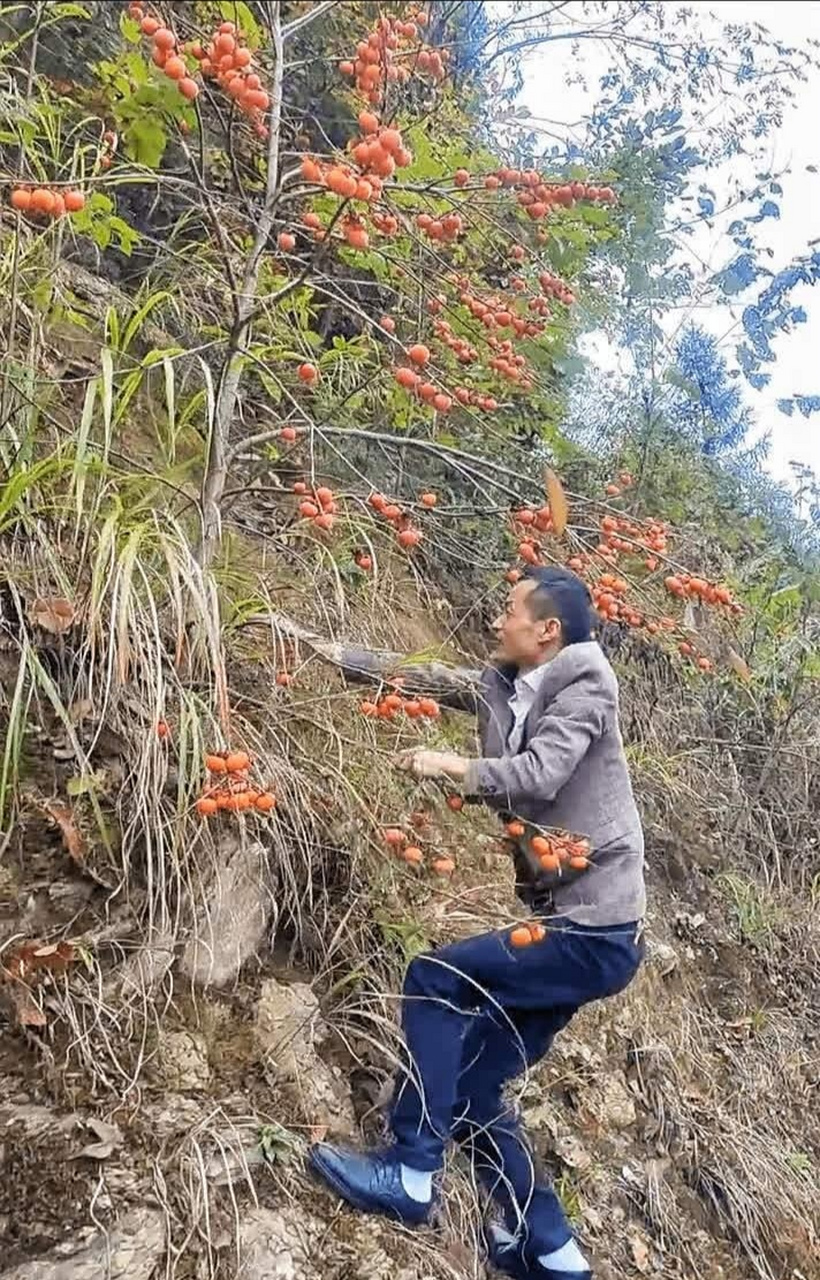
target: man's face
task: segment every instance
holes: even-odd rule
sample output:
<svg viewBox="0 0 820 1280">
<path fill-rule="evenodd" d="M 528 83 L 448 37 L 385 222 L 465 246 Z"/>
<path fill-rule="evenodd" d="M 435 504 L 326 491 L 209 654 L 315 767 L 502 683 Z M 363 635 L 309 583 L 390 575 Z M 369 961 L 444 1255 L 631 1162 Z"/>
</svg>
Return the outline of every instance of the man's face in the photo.
<svg viewBox="0 0 820 1280">
<path fill-rule="evenodd" d="M 524 580 L 515 585 L 509 593 L 504 609 L 492 625 L 498 642 L 492 656 L 522 668 L 534 667 L 546 660 L 555 646 L 560 643 L 560 623 L 557 618 L 535 619 L 530 612 L 528 597 L 538 584 Z"/>
</svg>

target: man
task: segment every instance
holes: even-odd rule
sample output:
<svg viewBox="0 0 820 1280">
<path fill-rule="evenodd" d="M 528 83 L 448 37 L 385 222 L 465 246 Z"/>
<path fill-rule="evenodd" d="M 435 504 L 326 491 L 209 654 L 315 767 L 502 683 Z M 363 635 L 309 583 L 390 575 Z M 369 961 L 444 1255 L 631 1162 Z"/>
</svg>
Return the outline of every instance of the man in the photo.
<svg viewBox="0 0 820 1280">
<path fill-rule="evenodd" d="M 520 950 L 511 945 L 509 929 L 472 938 L 413 959 L 406 974 L 401 1012 L 410 1065 L 394 1100 L 391 1119 L 394 1145 L 384 1153 L 364 1154 L 323 1144 L 312 1148 L 311 1165 L 343 1198 L 362 1210 L 383 1213 L 411 1224 L 425 1221 L 433 1202 L 433 1181 L 450 1137 L 462 1144 L 502 1218 L 487 1228 L 488 1251 L 497 1268 L 526 1280 L 590 1280 L 590 1265 L 573 1237 L 554 1190 L 538 1179 L 515 1113 L 502 1096 L 507 1082 L 538 1061 L 581 1005 L 620 992 L 636 973 L 642 956 L 641 923 L 645 907 L 642 834 L 619 731 L 617 680 L 593 634 L 594 620 L 588 589 L 578 577 L 562 569 L 539 568 L 528 571 L 510 593 L 504 613 L 496 620 L 498 665 L 484 672 L 479 720 L 482 757 L 471 761 L 450 753 L 420 751 L 400 757 L 399 765 L 421 778 L 443 777 L 459 785 L 465 795 L 523 823 L 526 833 L 516 857 L 520 894 L 548 927 L 545 939 Z M 544 874 L 528 850 L 532 832 L 558 828 L 587 837 L 592 853 L 588 871 Z"/>
</svg>

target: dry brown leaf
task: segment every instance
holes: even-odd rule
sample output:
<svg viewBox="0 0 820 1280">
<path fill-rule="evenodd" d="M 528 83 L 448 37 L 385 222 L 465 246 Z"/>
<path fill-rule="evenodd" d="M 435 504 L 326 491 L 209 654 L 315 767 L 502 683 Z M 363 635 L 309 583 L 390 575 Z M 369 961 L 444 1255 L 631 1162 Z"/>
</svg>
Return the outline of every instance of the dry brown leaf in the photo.
<svg viewBox="0 0 820 1280">
<path fill-rule="evenodd" d="M 65 806 L 55 802 L 45 801 L 42 807 L 46 813 L 60 828 L 66 850 L 71 858 L 79 865 L 84 865 L 87 849 L 85 839 L 78 830 L 70 810 Z"/>
<path fill-rule="evenodd" d="M 18 1021 L 21 1026 L 32 1027 L 44 1027 L 47 1023 L 46 1015 L 34 1000 L 30 992 L 23 984 L 15 983 L 12 988 L 11 995 Z"/>
<path fill-rule="evenodd" d="M 747 683 L 751 680 L 751 672 L 746 662 L 735 650 L 729 647 L 727 656 L 729 665 L 738 677 Z"/>
<path fill-rule="evenodd" d="M 36 625 L 53 635 L 62 635 L 73 625 L 76 614 L 73 604 L 67 599 L 59 597 L 42 597 L 34 600 L 31 605 L 29 611 L 31 619 Z"/>
<path fill-rule="evenodd" d="M 630 1249 L 635 1267 L 642 1273 L 648 1272 L 650 1268 L 650 1255 L 648 1246 L 641 1236 L 636 1233 L 630 1238 Z"/>
<path fill-rule="evenodd" d="M 553 528 L 556 535 L 560 537 L 566 529 L 569 516 L 569 505 L 562 484 L 555 473 L 548 466 L 545 470 L 545 487 L 551 513 Z"/>
</svg>

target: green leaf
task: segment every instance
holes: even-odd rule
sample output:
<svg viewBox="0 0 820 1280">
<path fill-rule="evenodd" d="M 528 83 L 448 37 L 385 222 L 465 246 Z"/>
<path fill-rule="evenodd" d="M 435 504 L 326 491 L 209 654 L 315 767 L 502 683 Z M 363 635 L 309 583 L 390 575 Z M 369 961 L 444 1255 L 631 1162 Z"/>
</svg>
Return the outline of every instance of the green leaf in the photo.
<svg viewBox="0 0 820 1280">
<path fill-rule="evenodd" d="M 161 121 L 155 117 L 143 115 L 133 120 L 127 127 L 124 135 L 126 152 L 130 158 L 137 163 L 153 169 L 158 168 L 163 157 L 168 141 L 167 133 Z"/>
<path fill-rule="evenodd" d="M 140 234 L 124 220 L 115 214 L 110 219 L 110 228 L 112 235 L 116 237 L 120 251 L 126 256 L 130 256 L 133 248 L 142 240 Z"/>
<path fill-rule="evenodd" d="M 245 37 L 248 47 L 254 50 L 264 43 L 265 37 L 263 30 L 258 23 L 247 3 L 242 0 L 220 0 L 219 11 L 223 19 L 235 22 Z"/>
</svg>

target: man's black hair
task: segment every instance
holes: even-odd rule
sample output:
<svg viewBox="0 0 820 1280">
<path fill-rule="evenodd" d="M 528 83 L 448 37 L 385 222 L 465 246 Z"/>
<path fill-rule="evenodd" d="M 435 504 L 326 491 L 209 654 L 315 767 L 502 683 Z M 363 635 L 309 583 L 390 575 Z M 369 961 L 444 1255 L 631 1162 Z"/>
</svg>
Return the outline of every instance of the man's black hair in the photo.
<svg viewBox="0 0 820 1280">
<path fill-rule="evenodd" d="M 535 582 L 535 588 L 527 597 L 526 604 L 533 617 L 539 620 L 556 616 L 561 621 L 563 642 L 567 645 L 592 640 L 596 622 L 590 592 L 583 580 L 570 571 L 562 568 L 541 566 L 528 568 L 523 575 L 523 580 Z"/>
</svg>

